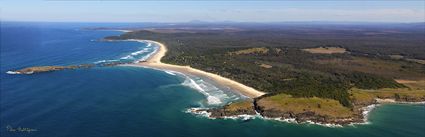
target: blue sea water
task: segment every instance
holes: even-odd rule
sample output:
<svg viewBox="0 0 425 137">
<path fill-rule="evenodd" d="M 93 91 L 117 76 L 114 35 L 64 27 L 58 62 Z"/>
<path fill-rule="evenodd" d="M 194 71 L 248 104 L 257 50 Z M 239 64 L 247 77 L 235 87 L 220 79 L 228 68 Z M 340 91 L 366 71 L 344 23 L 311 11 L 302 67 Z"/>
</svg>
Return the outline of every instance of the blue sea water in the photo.
<svg viewBox="0 0 425 137">
<path fill-rule="evenodd" d="M 304 124 L 294 124 L 257 118 L 249 121 L 228 119 L 211 119 L 185 112 L 190 108 L 219 106 L 231 101 L 236 101 L 244 97 L 223 87 L 218 87 L 207 79 L 147 68 L 119 66 L 111 67 L 96 67 L 89 69 L 66 70 L 32 75 L 8 75 L 7 71 L 33 66 L 90 64 L 113 60 L 131 62 L 144 57 L 154 51 L 155 46 L 144 43 L 126 41 L 114 42 L 97 41 L 105 36 L 118 35 L 122 32 L 114 31 L 88 30 L 83 28 L 89 27 L 122 26 L 126 24 L 36 23 L 3 22 L 0 29 L 1 45 L 0 137 L 26 136 L 37 137 L 130 137 L 135 136 L 204 137 L 225 136 L 268 137 L 297 136 L 301 137 L 314 136 L 355 137 L 361 136 L 370 137 L 391 137 L 395 136 L 416 137 L 425 136 L 425 105 L 384 105 L 377 108 L 369 115 L 369 124 L 335 128 Z M 17 127 L 30 128 L 36 130 L 31 132 L 13 132 L 8 129 Z"/>
</svg>

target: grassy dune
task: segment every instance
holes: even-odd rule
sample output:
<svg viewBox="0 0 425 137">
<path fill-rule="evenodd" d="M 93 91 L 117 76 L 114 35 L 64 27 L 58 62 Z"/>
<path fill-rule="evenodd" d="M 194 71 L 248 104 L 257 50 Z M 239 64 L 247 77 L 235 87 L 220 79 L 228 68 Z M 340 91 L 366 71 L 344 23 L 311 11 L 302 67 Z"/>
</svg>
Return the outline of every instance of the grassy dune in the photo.
<svg viewBox="0 0 425 137">
<path fill-rule="evenodd" d="M 329 99 L 325 99 L 316 97 L 308 98 L 296 98 L 286 94 L 279 94 L 277 95 L 263 98 L 258 101 L 258 105 L 264 107 L 265 110 L 275 110 L 283 112 L 292 112 L 296 114 L 301 113 L 308 111 L 313 112 L 319 115 L 335 117 L 350 117 L 355 113 L 351 109 L 343 106 L 337 100 Z"/>
</svg>

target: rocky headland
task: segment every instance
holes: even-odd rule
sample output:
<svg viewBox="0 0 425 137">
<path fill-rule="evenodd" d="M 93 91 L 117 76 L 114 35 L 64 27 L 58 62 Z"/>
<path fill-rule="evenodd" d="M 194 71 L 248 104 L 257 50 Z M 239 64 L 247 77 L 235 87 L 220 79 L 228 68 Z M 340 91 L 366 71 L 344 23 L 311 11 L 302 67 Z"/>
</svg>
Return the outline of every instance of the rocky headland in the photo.
<svg viewBox="0 0 425 137">
<path fill-rule="evenodd" d="M 392 103 L 423 103 L 425 100 L 425 95 L 421 92 L 419 96 L 412 91 L 411 93 L 407 92 L 401 93 L 384 94 L 368 93 L 362 93 L 367 94 L 371 97 L 367 99 L 362 96 L 357 95 L 360 93 L 353 93 L 352 98 L 352 107 L 348 108 L 340 105 L 336 100 L 317 98 L 294 98 L 289 95 L 266 96 L 259 97 L 252 100 L 247 100 L 228 104 L 222 107 L 205 110 L 197 110 L 200 111 L 206 111 L 210 113 L 209 117 L 214 118 L 220 118 L 237 117 L 243 115 L 259 115 L 264 118 L 280 120 L 290 120 L 297 123 L 313 123 L 325 125 L 337 125 L 341 126 L 359 123 L 365 123 L 367 118 L 367 114 L 370 110 L 372 106 L 379 104 Z"/>
</svg>

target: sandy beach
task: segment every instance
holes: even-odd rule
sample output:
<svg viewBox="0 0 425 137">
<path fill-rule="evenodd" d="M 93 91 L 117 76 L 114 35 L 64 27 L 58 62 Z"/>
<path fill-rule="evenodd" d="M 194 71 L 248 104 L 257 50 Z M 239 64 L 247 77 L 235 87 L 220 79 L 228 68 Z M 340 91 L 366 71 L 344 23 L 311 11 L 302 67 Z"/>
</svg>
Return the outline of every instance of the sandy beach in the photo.
<svg viewBox="0 0 425 137">
<path fill-rule="evenodd" d="M 147 40 L 135 40 L 133 41 L 146 42 L 153 43 L 159 47 L 158 51 L 144 62 L 142 62 L 135 64 L 135 65 L 167 70 L 177 71 L 178 72 L 195 75 L 203 77 L 207 77 L 219 84 L 223 86 L 226 86 L 236 91 L 238 91 L 242 94 L 251 98 L 259 97 L 260 96 L 266 94 L 251 87 L 249 87 L 233 80 L 223 77 L 219 75 L 203 71 L 198 69 L 192 68 L 189 66 L 182 66 L 163 63 L 161 62 L 161 58 L 166 55 L 167 50 L 166 46 L 163 44 L 155 41 Z"/>
</svg>

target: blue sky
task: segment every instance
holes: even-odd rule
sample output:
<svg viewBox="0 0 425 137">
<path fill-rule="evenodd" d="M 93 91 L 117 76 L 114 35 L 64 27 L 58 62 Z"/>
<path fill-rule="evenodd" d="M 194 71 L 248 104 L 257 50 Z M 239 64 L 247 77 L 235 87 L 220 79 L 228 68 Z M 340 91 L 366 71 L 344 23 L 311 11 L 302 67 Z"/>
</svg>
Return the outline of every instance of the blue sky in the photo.
<svg viewBox="0 0 425 137">
<path fill-rule="evenodd" d="M 185 22 L 193 20 L 212 21 L 229 21 L 252 22 L 274 22 L 297 21 L 336 21 L 381 22 L 425 22 L 425 1 L 416 0 L 376 0 L 372 1 L 360 0 L 354 1 L 334 0 L 308 0 L 304 1 L 300 0 L 270 1 L 229 1 L 231 2 L 206 0 L 202 1 L 160 1 L 160 2 L 141 0 L 122 1 L 106 0 L 0 0 L 0 19 L 4 21 L 43 21 L 66 22 L 70 21 L 75 22 Z"/>
</svg>

